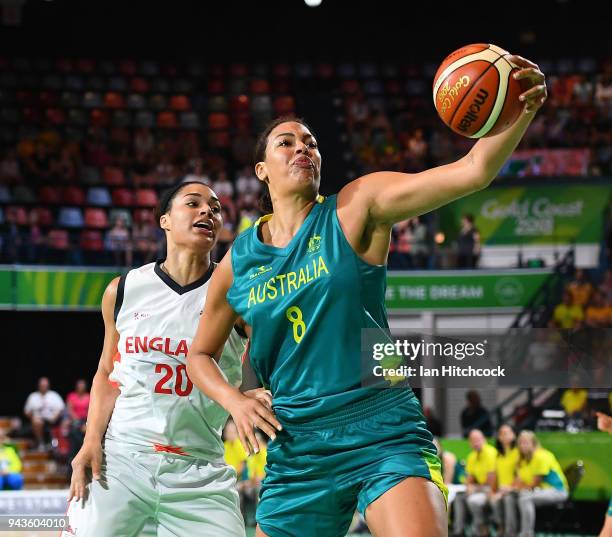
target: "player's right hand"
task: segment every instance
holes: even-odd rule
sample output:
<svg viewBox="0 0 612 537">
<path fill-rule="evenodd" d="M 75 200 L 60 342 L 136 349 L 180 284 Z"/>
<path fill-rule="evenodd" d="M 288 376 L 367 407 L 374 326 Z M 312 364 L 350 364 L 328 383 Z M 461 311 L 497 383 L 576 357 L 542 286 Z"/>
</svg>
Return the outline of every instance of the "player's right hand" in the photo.
<svg viewBox="0 0 612 537">
<path fill-rule="evenodd" d="M 91 468 L 93 479 L 99 480 L 101 476 L 102 450 L 101 443 L 84 443 L 78 453 L 73 460 L 71 465 L 73 469 L 70 486 L 69 502 L 73 499 L 78 500 L 85 498 L 86 488 L 89 481 L 87 474 L 87 469 Z"/>
<path fill-rule="evenodd" d="M 276 430 L 282 430 L 281 424 L 279 423 L 264 397 L 260 397 L 238 394 L 227 408 L 231 415 L 238 431 L 239 438 L 245 450 L 250 455 L 259 452 L 260 448 L 256 438 L 254 428 L 257 427 L 274 440 L 276 436 Z"/>
</svg>

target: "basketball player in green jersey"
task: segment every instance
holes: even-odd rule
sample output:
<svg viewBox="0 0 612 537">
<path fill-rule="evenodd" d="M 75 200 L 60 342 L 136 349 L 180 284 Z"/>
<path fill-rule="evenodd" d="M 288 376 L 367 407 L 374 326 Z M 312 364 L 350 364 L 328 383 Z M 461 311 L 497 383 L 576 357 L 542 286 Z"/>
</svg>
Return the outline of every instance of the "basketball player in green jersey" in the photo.
<svg viewBox="0 0 612 537">
<path fill-rule="evenodd" d="M 257 512 L 258 537 L 344 537 L 356 506 L 365 516 L 372 533 L 379 537 L 442 536 L 447 534 L 445 491 L 438 458 L 419 403 L 410 389 L 378 389 L 363 381 L 361 330 L 368 328 L 384 331 L 388 328 L 384 303 L 387 253 L 393 223 L 421 214 L 489 185 L 517 145 L 546 96 L 544 77 L 536 65 L 519 57 L 512 58 L 521 68 L 516 75 L 532 83 L 521 98 L 526 102 L 523 115 L 506 132 L 478 141 L 467 155 L 457 162 L 415 174 L 380 172 L 358 178 L 327 199 L 319 195 L 321 158 L 314 135 L 301 120 L 276 120 L 262 134 L 256 150 L 256 176 L 268 186 L 274 213 L 261 218 L 254 227 L 240 234 L 214 274 L 198 330 L 188 357 L 188 375 L 200 390 L 231 413 L 245 448 L 258 452 L 253 427 L 259 427 L 273 439 L 268 446 L 266 471 Z M 239 314 L 251 328 L 250 361 L 259 381 L 273 394 L 273 408 L 244 396 L 226 381 L 215 362 Z"/>
</svg>

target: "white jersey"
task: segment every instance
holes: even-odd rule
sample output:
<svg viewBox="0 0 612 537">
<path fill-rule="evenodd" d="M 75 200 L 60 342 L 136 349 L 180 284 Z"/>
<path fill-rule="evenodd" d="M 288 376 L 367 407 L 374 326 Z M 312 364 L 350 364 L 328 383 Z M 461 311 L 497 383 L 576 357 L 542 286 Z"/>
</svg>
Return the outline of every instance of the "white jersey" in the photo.
<svg viewBox="0 0 612 537">
<path fill-rule="evenodd" d="M 199 280 L 185 287 L 180 286 L 161 270 L 158 263 L 152 263 L 132 270 L 121 279 L 118 289 L 115 311 L 116 327 L 119 333 L 118 354 L 110 380 L 117 383 L 120 391 L 106 434 L 107 441 L 128 445 L 138 451 L 159 451 L 200 458 L 210 461 L 221 461 L 224 453 L 221 432 L 228 416 L 224 409 L 201 393 L 188 378 L 186 370 L 186 357 L 203 310 L 209 281 L 214 266 Z M 219 366 L 231 384 L 239 386 L 241 381 L 241 359 L 245 346 L 244 340 L 233 330 L 220 359 Z"/>
</svg>

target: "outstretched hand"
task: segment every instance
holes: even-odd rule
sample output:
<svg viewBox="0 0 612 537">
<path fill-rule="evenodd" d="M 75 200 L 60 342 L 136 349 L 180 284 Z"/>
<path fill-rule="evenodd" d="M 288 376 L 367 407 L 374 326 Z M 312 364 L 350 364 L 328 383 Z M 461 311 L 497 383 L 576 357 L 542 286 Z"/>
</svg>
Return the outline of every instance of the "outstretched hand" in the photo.
<svg viewBox="0 0 612 537">
<path fill-rule="evenodd" d="M 547 90 L 545 80 L 545 76 L 540 70 L 538 65 L 518 55 L 510 55 L 506 57 L 512 64 L 520 69 L 514 72 L 512 76 L 517 80 L 524 80 L 532 85 L 531 87 L 519 96 L 519 100 L 525 102 L 524 113 L 534 113 L 543 105 L 547 98 Z"/>
</svg>

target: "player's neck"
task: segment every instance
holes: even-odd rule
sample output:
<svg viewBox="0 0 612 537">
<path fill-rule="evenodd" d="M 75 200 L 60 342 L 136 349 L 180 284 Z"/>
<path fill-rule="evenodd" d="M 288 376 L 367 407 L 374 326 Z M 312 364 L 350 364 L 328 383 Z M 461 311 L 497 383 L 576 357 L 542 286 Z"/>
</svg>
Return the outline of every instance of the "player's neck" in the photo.
<svg viewBox="0 0 612 537">
<path fill-rule="evenodd" d="M 200 279 L 208 270 L 210 266 L 210 254 L 203 255 L 188 251 L 168 251 L 167 257 L 161 265 L 162 270 L 168 274 L 176 283 L 183 287 L 188 285 Z"/>
<path fill-rule="evenodd" d="M 297 233 L 316 202 L 315 200 L 309 200 L 302 197 L 296 197 L 279 200 L 274 200 L 274 211 L 273 216 L 267 223 L 267 229 L 263 229 L 264 241 L 278 247 L 285 247 Z"/>
</svg>

